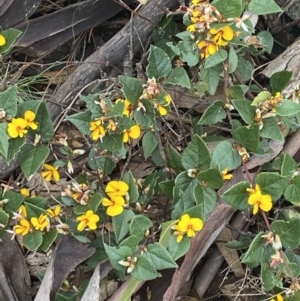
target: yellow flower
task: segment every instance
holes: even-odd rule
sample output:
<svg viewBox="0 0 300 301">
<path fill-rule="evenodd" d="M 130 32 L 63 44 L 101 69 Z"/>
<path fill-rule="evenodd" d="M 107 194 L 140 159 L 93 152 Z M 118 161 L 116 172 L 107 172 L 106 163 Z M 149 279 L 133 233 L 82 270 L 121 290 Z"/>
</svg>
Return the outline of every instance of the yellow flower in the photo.
<svg viewBox="0 0 300 301">
<path fill-rule="evenodd" d="M 115 216 L 120 214 L 123 212 L 124 208 L 125 201 L 123 197 L 122 196 L 114 195 L 116 196 L 111 196 L 111 199 L 105 198 L 103 198 L 102 203 L 103 206 L 108 207 L 106 213 L 110 216 Z"/>
<path fill-rule="evenodd" d="M 42 172 L 42 176 L 45 180 L 49 182 L 52 178 L 56 181 L 58 181 L 60 180 L 60 176 L 57 170 L 57 167 L 55 167 L 49 164 L 43 164 L 44 167 L 47 171 Z"/>
<path fill-rule="evenodd" d="M 31 223 L 36 230 L 44 231 L 44 229 L 49 227 L 50 225 L 49 219 L 46 214 L 41 214 L 38 218 L 36 217 L 32 217 L 30 221 L 31 221 Z"/>
<path fill-rule="evenodd" d="M 99 216 L 92 211 L 93 210 L 88 210 L 86 213 L 76 218 L 79 223 L 77 227 L 78 232 L 79 231 L 83 231 L 87 226 L 90 230 L 95 230 L 97 227 L 96 223 L 100 220 Z"/>
<path fill-rule="evenodd" d="M 0 33 L 0 46 L 4 46 L 6 43 L 6 38 L 2 35 Z"/>
<path fill-rule="evenodd" d="M 204 40 L 198 43 L 198 47 L 200 50 L 200 55 L 202 59 L 205 58 L 206 58 L 215 53 L 218 51 L 218 47 L 214 42 L 206 40 Z"/>
<path fill-rule="evenodd" d="M 28 188 L 22 188 L 20 191 L 20 192 L 23 196 L 28 197 L 30 196 L 30 192 Z"/>
<path fill-rule="evenodd" d="M 28 234 L 29 233 L 31 228 L 30 223 L 27 219 L 21 219 L 18 224 L 14 226 L 14 230 L 13 230 L 16 235 L 20 235 L 24 236 Z"/>
<path fill-rule="evenodd" d="M 46 210 L 47 215 L 51 217 L 52 218 L 59 216 L 59 215 L 61 211 L 61 206 L 57 205 L 53 208 L 50 208 Z"/>
<path fill-rule="evenodd" d="M 129 189 L 129 188 L 128 184 L 123 181 L 110 181 L 106 186 L 105 193 L 111 198 L 114 196 L 125 196 L 127 193 Z"/>
<path fill-rule="evenodd" d="M 227 26 L 218 30 L 214 28 L 211 28 L 210 31 L 211 34 L 214 35 L 213 40 L 214 41 L 216 45 L 223 46 L 227 46 L 229 41 L 231 41 L 232 40 L 234 36 L 234 32 L 232 28 L 229 26 Z"/>
<path fill-rule="evenodd" d="M 10 137 L 15 138 L 19 137 L 22 138 L 28 132 L 25 128 L 27 127 L 27 121 L 22 118 L 13 118 L 11 122 L 7 124 L 9 125 L 8 126 L 7 130 Z"/>
<path fill-rule="evenodd" d="M 25 119 L 27 123 L 27 127 L 29 127 L 33 130 L 36 130 L 38 126 L 37 123 L 34 122 L 34 120 L 36 116 L 37 115 L 33 112 L 29 110 L 27 110 L 24 115 L 24 119 Z"/>
<path fill-rule="evenodd" d="M 260 188 L 258 184 L 256 184 L 255 187 L 255 189 L 247 188 L 247 192 L 251 193 L 250 194 L 248 201 L 249 204 L 254 206 L 253 209 L 253 213 L 254 215 L 257 213 L 259 208 L 263 211 L 266 212 L 270 211 L 272 207 L 272 199 L 270 195 L 267 194 L 262 196 Z"/>
<path fill-rule="evenodd" d="M 189 32 L 194 33 L 196 30 L 196 24 L 192 24 L 187 27 L 187 31 L 191 31 Z"/>
<path fill-rule="evenodd" d="M 136 139 L 140 136 L 141 130 L 139 125 L 135 125 L 133 126 L 128 130 L 124 130 L 123 135 L 123 142 L 126 143 L 130 141 L 130 138 L 135 139 Z"/>
<path fill-rule="evenodd" d="M 102 139 L 105 135 L 106 132 L 104 128 L 101 124 L 102 124 L 101 120 L 97 120 L 95 121 L 91 121 L 90 124 L 90 131 L 92 131 L 91 138 L 92 136 L 92 140 L 96 141 L 97 139 L 98 141 L 99 137 L 102 142 Z"/>
<path fill-rule="evenodd" d="M 200 231 L 203 227 L 203 222 L 201 219 L 197 218 L 191 218 L 188 214 L 184 214 L 181 218 L 177 225 L 174 226 L 175 231 L 173 234 L 177 237 L 177 241 L 179 244 L 185 234 L 189 237 L 193 237 L 195 236 L 197 231 Z"/>
<path fill-rule="evenodd" d="M 233 175 L 232 174 L 228 174 L 228 169 L 224 169 L 221 173 L 224 181 L 227 180 L 228 180 L 232 179 Z"/>
<path fill-rule="evenodd" d="M 271 301 L 284 301 L 283 296 L 282 298 L 281 294 L 277 294 L 276 296 L 276 300 L 274 299 L 269 300 Z"/>
</svg>

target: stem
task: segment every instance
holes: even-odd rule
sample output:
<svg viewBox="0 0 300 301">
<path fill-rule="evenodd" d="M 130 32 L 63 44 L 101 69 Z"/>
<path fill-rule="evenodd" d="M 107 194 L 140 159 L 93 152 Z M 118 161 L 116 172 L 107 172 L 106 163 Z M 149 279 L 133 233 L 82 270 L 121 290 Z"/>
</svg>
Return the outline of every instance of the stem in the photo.
<svg viewBox="0 0 300 301">
<path fill-rule="evenodd" d="M 272 232 L 270 226 L 268 219 L 264 211 L 261 211 L 261 213 L 265 222 L 266 226 L 268 230 L 268 231 Z"/>
</svg>

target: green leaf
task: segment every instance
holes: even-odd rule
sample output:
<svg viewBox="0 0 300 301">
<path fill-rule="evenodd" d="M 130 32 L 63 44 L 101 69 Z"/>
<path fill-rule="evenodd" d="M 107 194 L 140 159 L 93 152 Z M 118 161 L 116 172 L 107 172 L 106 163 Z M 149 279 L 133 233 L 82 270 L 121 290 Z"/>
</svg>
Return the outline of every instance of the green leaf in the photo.
<svg viewBox="0 0 300 301">
<path fill-rule="evenodd" d="M 153 77 L 157 79 L 168 76 L 172 69 L 172 65 L 170 59 L 166 53 L 161 49 L 152 45 L 151 44 L 150 49 L 149 58 L 148 56 L 149 63 L 146 69 L 147 74 L 148 78 L 152 78 Z"/>
<path fill-rule="evenodd" d="M 263 263 L 261 266 L 261 273 L 263 289 L 266 291 L 269 291 L 273 289 L 277 284 L 280 280 L 281 276 L 281 273 L 273 269 L 271 269 L 268 263 Z"/>
<path fill-rule="evenodd" d="M 159 181 L 158 185 L 162 193 L 168 197 L 168 198 L 172 199 L 173 197 L 173 188 L 175 184 L 175 181 L 173 180 L 168 180 L 160 182 Z"/>
<path fill-rule="evenodd" d="M 189 189 L 192 191 L 195 184 L 195 182 L 192 178 L 188 176 L 187 171 L 184 171 L 177 175 L 177 176 L 175 179 L 175 185 L 173 191 L 173 203 L 176 204 L 180 197 L 180 191 L 185 191 Z"/>
<path fill-rule="evenodd" d="M 28 250 L 33 251 L 35 250 L 42 244 L 43 238 L 42 232 L 38 231 L 34 231 L 33 233 L 28 234 L 23 237 L 23 244 Z"/>
<path fill-rule="evenodd" d="M 91 197 L 88 204 L 88 208 L 94 211 L 95 212 L 96 212 L 103 198 L 103 195 L 99 192 L 95 192 Z"/>
<path fill-rule="evenodd" d="M 220 49 L 215 53 L 211 55 L 207 58 L 205 60 L 204 69 L 207 69 L 215 66 L 223 62 L 227 59 L 228 54 L 226 53 L 228 52 L 223 49 Z"/>
<path fill-rule="evenodd" d="M 253 268 L 264 262 L 266 263 L 270 261 L 271 256 L 275 254 L 275 250 L 273 249 L 271 245 L 266 245 L 265 243 L 265 239 L 261 236 L 265 233 L 261 232 L 254 238 L 254 239 L 251 244 L 247 251 L 244 255 L 242 259 L 242 263 L 246 263 L 248 265 L 252 268 Z"/>
<path fill-rule="evenodd" d="M 205 221 L 208 214 L 212 212 L 216 205 L 217 201 L 217 194 L 215 190 L 209 187 L 203 187 L 203 186 L 199 184 L 194 187 L 194 198 L 196 201 L 197 206 L 192 207 L 184 211 L 186 212 L 183 212 L 188 214 L 192 217 L 197 217 Z"/>
<path fill-rule="evenodd" d="M 2 209 L 0 209 L 0 223 L 2 228 L 6 226 L 9 220 L 9 214 L 8 214 Z"/>
<path fill-rule="evenodd" d="M 231 101 L 233 105 L 238 112 L 242 118 L 248 125 L 252 125 L 254 121 L 255 113 L 256 110 L 254 106 L 251 106 L 251 103 L 246 99 L 232 99 Z"/>
<path fill-rule="evenodd" d="M 158 141 L 156 136 L 154 132 L 150 131 L 147 131 L 143 137 L 142 139 L 142 143 L 144 155 L 145 160 L 146 159 L 151 155 L 158 144 Z"/>
<path fill-rule="evenodd" d="M 269 118 L 263 118 L 262 121 L 263 123 L 263 127 L 260 132 L 260 136 L 264 138 L 273 139 L 273 140 L 284 141 L 284 138 L 282 133 L 277 122 L 276 117 L 271 117 Z"/>
<path fill-rule="evenodd" d="M 242 0 L 214 0 L 212 3 L 212 5 L 216 7 L 221 14 L 223 18 L 229 18 L 236 17 L 240 16 L 244 8 L 244 5 Z"/>
<path fill-rule="evenodd" d="M 122 117 L 123 115 L 124 107 L 125 105 L 123 101 L 119 101 L 121 102 L 115 102 L 111 108 L 110 107 L 110 111 L 105 114 L 106 119 L 107 118 L 111 118 Z"/>
<path fill-rule="evenodd" d="M 260 31 L 257 35 L 257 37 L 260 42 L 263 46 L 263 48 L 266 52 L 270 54 L 272 51 L 273 46 L 274 42 L 272 34 L 268 31 Z"/>
<path fill-rule="evenodd" d="M 69 121 L 77 127 L 80 132 L 88 136 L 92 135 L 91 134 L 90 128 L 91 116 L 91 112 L 88 110 L 84 111 L 86 112 L 82 112 L 74 114 L 70 116 L 67 116 L 67 120 Z"/>
<path fill-rule="evenodd" d="M 259 146 L 259 125 L 254 125 L 252 128 L 248 129 L 248 128 L 243 126 L 238 128 L 233 131 L 233 137 L 236 141 L 244 146 L 248 151 L 252 151 L 254 152 L 258 150 Z"/>
<path fill-rule="evenodd" d="M 212 158 L 210 167 L 216 167 L 216 169 L 219 165 L 220 170 L 223 171 L 224 169 L 233 170 L 239 166 L 240 166 L 241 162 L 241 158 L 239 154 L 235 148 L 234 149 L 232 145 L 230 142 L 226 141 L 221 141 L 223 142 L 218 143 L 212 155 Z"/>
<path fill-rule="evenodd" d="M 7 123 L 5 122 L 1 123 L 0 124 L 0 154 L 5 158 L 7 158 L 9 147 L 8 135 L 7 130 Z"/>
<path fill-rule="evenodd" d="M 198 123 L 199 124 L 207 125 L 212 124 L 214 124 L 222 120 L 226 117 L 226 112 L 223 108 L 223 101 L 219 100 L 215 101 L 205 110 Z"/>
<path fill-rule="evenodd" d="M 11 190 L 8 190 L 3 194 L 2 199 L 7 199 L 9 200 L 7 204 L 6 202 L 5 208 L 5 210 L 11 217 L 12 213 L 13 212 L 17 212 L 22 203 L 24 199 L 24 196 Z"/>
<path fill-rule="evenodd" d="M 214 68 L 204 69 L 200 72 L 200 79 L 208 85 L 208 89 L 207 90 L 210 95 L 214 95 L 216 92 L 220 79 L 220 69 L 219 71 L 217 67 Z"/>
<path fill-rule="evenodd" d="M 300 220 L 299 218 L 295 218 L 288 221 L 277 220 L 272 222 L 271 226 L 271 230 L 275 232 L 280 237 L 283 247 L 290 249 L 294 249 L 298 247 L 300 243 L 299 229 L 300 227 Z"/>
<path fill-rule="evenodd" d="M 192 140 L 184 151 L 182 155 L 182 157 L 181 161 L 183 166 L 186 170 L 193 169 L 204 169 L 208 168 L 210 164 L 211 158 L 210 152 L 205 143 L 198 135 L 193 135 Z"/>
<path fill-rule="evenodd" d="M 123 240 L 122 241 L 119 245 L 120 246 L 127 246 L 133 249 L 135 249 L 138 245 L 141 239 L 141 238 L 134 235 L 132 235 L 128 237 Z"/>
<path fill-rule="evenodd" d="M 227 97 L 232 100 L 246 100 L 245 95 L 249 88 L 245 85 L 234 85 L 234 86 L 227 87 L 225 92 Z"/>
<path fill-rule="evenodd" d="M 0 108 L 4 110 L 6 113 L 6 115 L 10 115 L 13 117 L 15 117 L 17 113 L 17 108 L 18 103 L 17 96 L 18 90 L 16 85 L 13 85 L 6 90 L 2 92 L 0 92 Z M 0 51 L 1 53 L 1 49 Z"/>
<path fill-rule="evenodd" d="M 239 56 L 238 59 L 238 65 L 235 72 L 237 73 L 241 81 L 245 82 L 251 79 L 253 70 L 254 68 L 253 64 L 248 60 L 246 60 L 241 56 Z"/>
<path fill-rule="evenodd" d="M 181 156 L 172 146 L 168 145 L 167 146 L 165 149 L 165 153 L 168 161 L 168 166 L 173 169 L 176 173 L 178 173 L 184 170 L 184 169 L 181 162 Z"/>
<path fill-rule="evenodd" d="M 273 202 L 277 201 L 281 196 L 289 181 L 289 177 L 283 177 L 278 174 L 279 173 L 273 172 L 260 172 L 255 178 L 255 183 L 259 185 L 261 190 L 263 194 L 267 194 L 271 195 L 272 199 Z"/>
<path fill-rule="evenodd" d="M 233 73 L 236 69 L 238 65 L 238 57 L 235 50 L 231 45 L 229 49 L 228 62 L 228 72 L 229 74 Z"/>
<path fill-rule="evenodd" d="M 130 234 L 135 235 L 139 237 L 144 237 L 145 234 L 147 230 L 151 227 L 152 227 L 152 221 L 147 217 L 142 215 L 138 215 L 138 216 L 133 217 L 130 224 Z"/>
<path fill-rule="evenodd" d="M 143 280 L 145 281 L 154 279 L 160 276 L 160 275 L 155 269 L 148 259 L 145 257 L 141 255 L 138 255 L 137 258 L 133 271 L 131 273 L 132 277 L 137 278 L 135 279 Z"/>
<path fill-rule="evenodd" d="M 181 257 L 186 254 L 190 247 L 190 240 L 187 235 L 184 235 L 180 243 L 177 243 L 177 239 L 173 234 L 170 238 L 168 248 L 170 254 L 173 260 L 175 261 Z"/>
<path fill-rule="evenodd" d="M 104 244 L 104 247 L 107 255 L 113 267 L 118 271 L 124 272 L 125 275 L 125 267 L 119 264 L 118 262 L 122 260 L 125 261 L 126 261 L 127 257 L 131 257 L 132 255 L 132 250 L 131 248 L 126 246 L 122 246 L 118 248 L 109 246 L 110 245 Z"/>
<path fill-rule="evenodd" d="M 103 150 L 104 149 L 111 152 L 116 152 L 122 150 L 123 146 L 123 134 L 111 134 L 109 135 L 105 135 L 102 140 L 103 141 L 98 143 L 102 146 Z"/>
<path fill-rule="evenodd" d="M 35 173 L 41 166 L 45 161 L 49 155 L 50 151 L 49 147 L 45 145 L 39 145 L 36 147 L 32 145 L 28 144 L 25 144 L 21 149 L 19 155 L 19 160 L 21 169 L 27 179 Z"/>
<path fill-rule="evenodd" d="M 288 99 L 284 99 L 282 103 L 276 106 L 275 109 L 276 113 L 281 116 L 292 116 L 300 112 L 300 105 Z"/>
<path fill-rule="evenodd" d="M 290 71 L 281 71 L 273 74 L 270 79 L 270 84 L 272 88 L 272 94 L 276 95 L 274 94 L 277 92 L 282 92 L 283 90 L 288 84 L 291 78 L 293 73 Z"/>
<path fill-rule="evenodd" d="M 297 169 L 297 163 L 289 154 L 285 153 L 283 155 L 283 159 L 281 167 L 281 175 L 283 176 L 287 176 L 291 174 L 293 175 L 294 173 Z"/>
<path fill-rule="evenodd" d="M 285 188 L 284 195 L 285 199 L 291 203 L 296 206 L 299 206 L 300 202 L 300 197 L 299 199 L 300 191 L 300 176 L 295 176 L 292 183 Z"/>
<path fill-rule="evenodd" d="M 183 67 L 177 67 L 179 68 L 172 69 L 169 75 L 166 80 L 166 82 L 174 85 L 178 85 L 184 88 L 192 89 L 191 88 L 191 83 L 187 73 Z"/>
<path fill-rule="evenodd" d="M 19 138 L 10 139 L 9 142 L 9 144 L 8 153 L 6 158 L 4 158 L 7 163 L 8 161 L 8 163 L 12 160 L 13 160 L 15 156 L 19 151 L 21 147 L 24 143 L 25 141 L 25 137 L 21 138 L 17 137 Z"/>
<path fill-rule="evenodd" d="M 252 14 L 263 15 L 280 12 L 282 11 L 280 7 L 278 6 L 274 0 L 266 0 L 262 2 L 263 1 L 257 0 L 251 0 L 249 4 L 248 5 L 248 9 Z"/>
<path fill-rule="evenodd" d="M 1 35 L 2 35 L 5 37 L 6 41 L 5 45 L 1 46 L 0 49 L 0 54 L 3 54 L 7 52 L 13 47 L 16 40 L 22 33 L 20 30 L 12 28 L 11 28 L 3 31 L 1 31 Z"/>
<path fill-rule="evenodd" d="M 133 176 L 131 171 L 129 171 L 124 175 L 123 180 L 124 181 L 128 184 L 129 188 L 128 195 L 129 193 L 129 199 L 130 203 L 134 203 L 138 200 L 139 196 L 138 188 L 136 184 L 136 181 Z"/>
<path fill-rule="evenodd" d="M 160 270 L 179 267 L 178 266 L 173 260 L 171 256 L 167 250 L 160 244 L 160 243 L 156 242 L 154 244 L 150 244 L 147 246 L 147 250 L 148 251 L 143 254 L 149 261 L 155 269 Z"/>
<path fill-rule="evenodd" d="M 44 142 L 48 142 L 52 140 L 54 136 L 54 130 L 53 123 L 51 119 L 48 111 L 45 102 L 40 102 L 39 105 L 36 115 L 35 122 L 39 123 L 38 124 L 38 128 L 37 131 L 41 136 L 41 140 Z"/>
<path fill-rule="evenodd" d="M 169 243 L 170 238 L 172 234 L 172 227 L 179 221 L 177 220 L 170 220 L 172 221 L 168 221 L 161 224 L 161 228 L 162 228 L 160 235 L 159 242 L 164 248 L 167 248 Z"/>
<path fill-rule="evenodd" d="M 123 87 L 123 90 L 124 94 L 128 100 L 132 105 L 136 105 L 139 98 L 142 95 L 143 91 L 143 87 L 141 82 L 139 79 L 127 76 L 121 75 L 117 77 L 118 78 Z"/>
<path fill-rule="evenodd" d="M 44 235 L 42 244 L 41 244 L 39 249 L 46 253 L 54 242 L 56 240 L 58 233 L 56 229 L 54 229 Z"/>
<path fill-rule="evenodd" d="M 194 196 L 192 195 L 191 197 L 188 192 L 189 191 L 184 191 L 180 190 L 179 193 L 179 198 L 174 207 L 172 212 L 171 217 L 173 219 L 179 219 L 182 214 L 190 208 L 194 206 L 195 204 Z"/>
<path fill-rule="evenodd" d="M 249 207 L 248 202 L 249 194 L 246 189 L 251 187 L 250 186 L 249 182 L 245 181 L 242 181 L 238 183 L 229 188 L 223 195 L 222 197 L 226 203 L 227 203 L 236 209 L 241 210 L 245 210 Z"/>
<path fill-rule="evenodd" d="M 211 168 L 199 173 L 198 172 L 197 178 L 199 181 L 203 181 L 204 182 L 210 187 L 214 189 L 219 189 L 223 184 L 223 178 L 219 169 L 213 168 Z"/>
<path fill-rule="evenodd" d="M 199 58 L 200 58 L 198 49 L 195 43 L 194 39 L 191 38 L 191 34 L 190 33 L 186 31 L 187 32 L 182 32 L 176 35 L 176 36 L 180 36 L 182 34 L 187 33 L 188 35 L 181 41 L 177 44 L 178 48 L 180 49 L 181 55 L 182 60 L 186 62 L 190 67 L 195 66 L 199 63 Z"/>
<path fill-rule="evenodd" d="M 129 230 L 129 224 L 135 215 L 133 211 L 129 210 L 124 210 L 122 213 L 122 214 L 112 217 L 112 222 L 115 235 L 117 243 L 118 242 L 119 242 L 128 234 Z"/>
</svg>

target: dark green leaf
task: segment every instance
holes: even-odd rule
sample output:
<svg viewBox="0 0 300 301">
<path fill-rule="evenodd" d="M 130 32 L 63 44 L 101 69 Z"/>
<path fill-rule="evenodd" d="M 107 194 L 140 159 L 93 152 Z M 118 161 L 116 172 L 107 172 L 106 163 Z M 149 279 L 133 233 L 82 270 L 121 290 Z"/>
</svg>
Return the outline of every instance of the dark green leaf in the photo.
<svg viewBox="0 0 300 301">
<path fill-rule="evenodd" d="M 226 117 L 226 113 L 224 109 L 223 108 L 223 101 L 219 100 L 218 100 L 214 102 L 204 111 L 204 112 L 199 121 L 198 124 L 208 125 L 210 124 L 214 124 L 222 120 Z"/>
<path fill-rule="evenodd" d="M 118 78 L 123 87 L 123 90 L 124 94 L 128 100 L 132 105 L 135 105 L 142 94 L 143 92 L 143 87 L 141 82 L 139 79 L 127 76 L 121 75 Z"/>
</svg>

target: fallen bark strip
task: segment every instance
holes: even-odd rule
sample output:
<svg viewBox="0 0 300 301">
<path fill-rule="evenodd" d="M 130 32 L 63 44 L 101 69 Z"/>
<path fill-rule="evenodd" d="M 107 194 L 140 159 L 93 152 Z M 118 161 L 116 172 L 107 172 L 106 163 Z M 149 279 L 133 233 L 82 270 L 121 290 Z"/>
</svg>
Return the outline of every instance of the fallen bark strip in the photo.
<svg viewBox="0 0 300 301">
<path fill-rule="evenodd" d="M 142 49 L 142 45 L 146 42 L 154 28 L 153 24 L 157 24 L 165 14 L 167 9 L 173 9 L 179 6 L 179 2 L 176 0 L 149 0 L 147 4 L 138 11 L 139 16 L 136 13 L 133 17 L 133 20 L 125 25 L 121 31 L 112 38 L 103 46 L 84 61 L 62 86 L 57 91 L 50 99 L 48 103 L 48 109 L 53 120 L 55 120 L 60 114 L 65 106 L 70 104 L 74 95 L 98 77 L 101 69 L 109 65 L 112 66 L 122 61 L 125 56 L 128 52 L 131 41 L 132 41 L 132 52 L 135 54 Z M 151 23 L 140 17 L 140 15 L 152 21 Z"/>
</svg>

